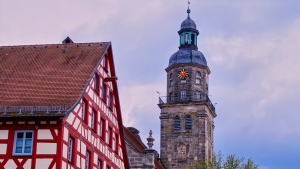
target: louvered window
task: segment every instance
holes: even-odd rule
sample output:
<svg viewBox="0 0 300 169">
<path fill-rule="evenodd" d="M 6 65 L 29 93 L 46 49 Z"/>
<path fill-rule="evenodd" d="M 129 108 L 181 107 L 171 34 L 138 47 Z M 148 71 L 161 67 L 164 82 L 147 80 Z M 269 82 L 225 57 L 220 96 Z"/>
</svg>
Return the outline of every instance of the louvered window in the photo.
<svg viewBox="0 0 300 169">
<path fill-rule="evenodd" d="M 185 120 L 185 129 L 188 130 L 192 129 L 192 121 L 190 116 L 187 116 Z"/>
<path fill-rule="evenodd" d="M 177 115 L 174 120 L 174 130 L 180 130 L 180 119 Z"/>
</svg>

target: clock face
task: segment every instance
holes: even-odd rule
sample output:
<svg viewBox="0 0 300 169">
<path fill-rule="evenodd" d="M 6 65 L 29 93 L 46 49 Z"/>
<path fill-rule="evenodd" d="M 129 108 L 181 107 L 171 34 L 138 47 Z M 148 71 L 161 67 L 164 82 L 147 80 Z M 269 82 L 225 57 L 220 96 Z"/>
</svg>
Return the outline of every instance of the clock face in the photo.
<svg viewBox="0 0 300 169">
<path fill-rule="evenodd" d="M 187 75 L 189 74 L 185 69 L 184 69 L 180 70 L 180 72 L 178 74 L 178 78 L 183 79 L 184 79 L 189 76 Z"/>
</svg>

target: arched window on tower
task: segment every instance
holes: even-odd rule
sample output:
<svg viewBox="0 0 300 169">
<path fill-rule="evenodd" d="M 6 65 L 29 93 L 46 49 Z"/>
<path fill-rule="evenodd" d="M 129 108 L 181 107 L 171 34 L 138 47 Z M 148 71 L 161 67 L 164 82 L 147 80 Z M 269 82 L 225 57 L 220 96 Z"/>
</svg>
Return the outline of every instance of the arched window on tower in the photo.
<svg viewBox="0 0 300 169">
<path fill-rule="evenodd" d="M 174 120 L 174 130 L 180 130 L 180 119 L 177 115 Z"/>
<path fill-rule="evenodd" d="M 193 33 L 191 36 L 191 44 L 195 45 L 195 35 Z"/>
<path fill-rule="evenodd" d="M 185 129 L 188 130 L 192 129 L 192 121 L 190 116 L 187 116 L 185 120 Z"/>
<path fill-rule="evenodd" d="M 186 32 L 185 37 L 185 44 L 188 44 L 188 34 Z"/>
<path fill-rule="evenodd" d="M 184 34 L 181 34 L 180 39 L 180 43 L 181 45 L 185 44 L 185 38 Z"/>
</svg>

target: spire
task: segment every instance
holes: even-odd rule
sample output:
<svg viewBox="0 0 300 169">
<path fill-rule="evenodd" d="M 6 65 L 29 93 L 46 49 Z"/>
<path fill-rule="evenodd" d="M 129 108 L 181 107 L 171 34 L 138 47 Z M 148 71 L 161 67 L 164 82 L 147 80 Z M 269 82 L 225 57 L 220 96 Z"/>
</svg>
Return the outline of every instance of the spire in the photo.
<svg viewBox="0 0 300 169">
<path fill-rule="evenodd" d="M 191 9 L 190 11 L 189 6 L 190 2 L 188 0 L 188 7 L 187 11 L 188 15 L 188 19 L 190 16 Z"/>
</svg>

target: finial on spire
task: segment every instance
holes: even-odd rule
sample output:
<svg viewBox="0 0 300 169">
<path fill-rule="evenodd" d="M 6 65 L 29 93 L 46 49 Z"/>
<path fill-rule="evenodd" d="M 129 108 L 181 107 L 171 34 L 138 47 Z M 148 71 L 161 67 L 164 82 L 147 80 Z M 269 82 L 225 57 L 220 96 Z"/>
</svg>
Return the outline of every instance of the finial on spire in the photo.
<svg viewBox="0 0 300 169">
<path fill-rule="evenodd" d="M 147 139 L 148 143 L 147 143 L 149 147 L 149 149 L 152 149 L 152 147 L 154 144 L 152 143 L 156 140 L 152 137 L 152 130 L 150 130 L 149 135 L 149 137 Z"/>
<path fill-rule="evenodd" d="M 190 17 L 190 15 L 191 9 L 190 11 L 189 6 L 190 2 L 188 0 L 188 7 L 187 14 L 188 12 L 188 17 Z"/>
</svg>

